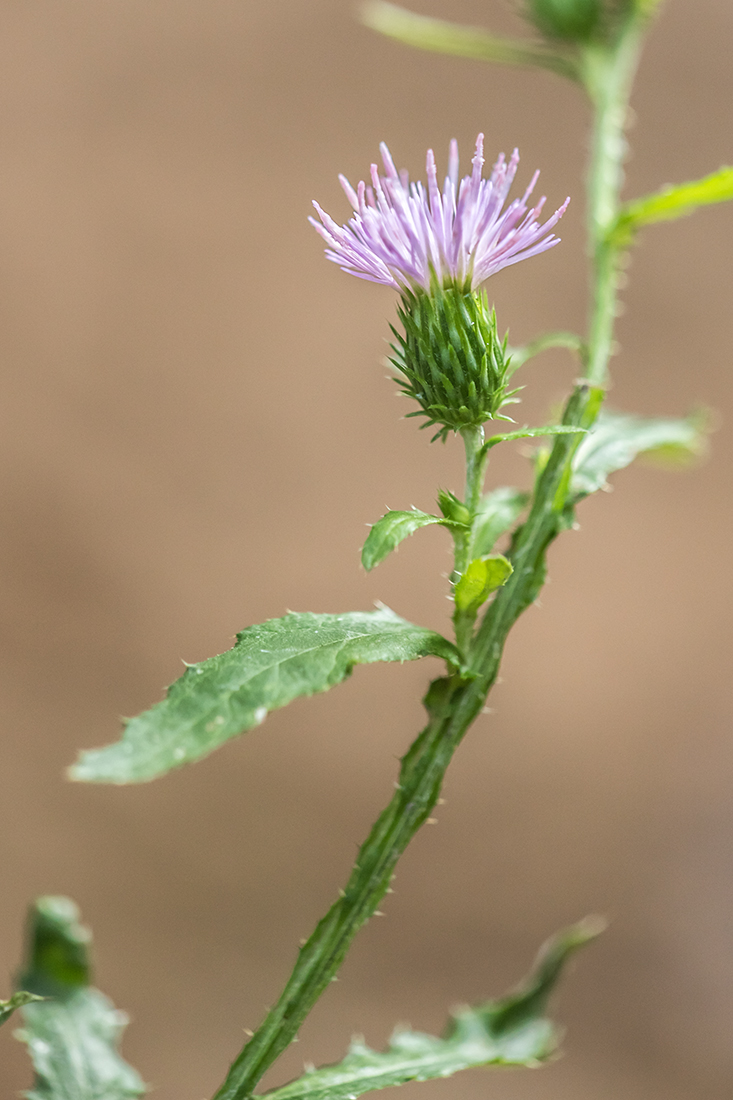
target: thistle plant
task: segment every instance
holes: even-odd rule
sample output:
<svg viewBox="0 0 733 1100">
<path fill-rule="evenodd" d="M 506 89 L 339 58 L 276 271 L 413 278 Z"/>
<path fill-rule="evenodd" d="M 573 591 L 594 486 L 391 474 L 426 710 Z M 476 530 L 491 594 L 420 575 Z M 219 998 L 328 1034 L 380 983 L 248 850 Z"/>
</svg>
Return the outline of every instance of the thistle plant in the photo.
<svg viewBox="0 0 733 1100">
<path fill-rule="evenodd" d="M 705 423 L 697 413 L 684 419 L 641 417 L 604 408 L 623 261 L 644 226 L 692 212 L 696 207 L 733 198 L 733 168 L 626 202 L 621 196 L 629 98 L 645 35 L 659 6 L 657 0 L 527 0 L 522 6 L 532 33 L 518 42 L 408 12 L 379 0 L 363 11 L 366 24 L 411 46 L 504 63 L 538 66 L 576 83 L 592 104 L 593 124 L 587 194 L 590 307 L 587 334 L 549 333 L 525 346 L 511 347 L 500 326 L 485 283 L 505 267 L 548 251 L 559 243 L 553 234 L 568 199 L 542 224 L 543 199 L 530 208 L 536 174 L 521 197 L 509 201 L 519 156 L 499 157 L 488 179 L 483 177 L 483 135 L 478 138 L 470 174 L 460 180 L 457 144 L 452 144 L 442 190 L 434 156 L 428 152 L 426 182 L 411 183 L 382 146 L 383 175 L 372 165 L 369 185 L 341 182 L 354 214 L 341 226 L 319 207 L 313 223 L 327 244 L 327 257 L 355 276 L 390 286 L 399 294 L 390 361 L 403 394 L 418 404 L 405 417 L 420 417 L 447 446 L 460 435 L 467 459 L 464 490 L 437 492 L 436 512 L 390 511 L 373 525 L 362 550 L 362 565 L 370 571 L 403 540 L 427 525 L 443 526 L 453 543 L 454 561 L 448 584 L 453 606 L 453 638 L 410 623 L 388 608 L 339 614 L 291 614 L 242 630 L 232 651 L 188 667 L 163 700 L 127 723 L 118 743 L 82 753 L 71 774 L 78 781 L 121 784 L 144 782 L 202 758 L 297 697 L 324 691 L 344 680 L 358 664 L 435 657 L 446 667 L 425 691 L 427 723 L 403 758 L 391 798 L 364 842 L 344 889 L 301 948 L 284 990 L 227 1071 L 214 1100 L 244 1100 L 254 1094 L 262 1077 L 285 1050 L 343 962 L 356 934 L 385 901 L 399 858 L 437 805 L 445 772 L 497 680 L 507 635 L 543 587 L 551 543 L 574 524 L 579 503 L 641 454 L 688 459 L 704 450 Z M 33 1100 L 118 1100 L 143 1094 L 143 1083 L 117 1052 L 122 1017 L 90 983 L 88 936 L 68 899 L 46 898 L 36 903 L 29 922 L 28 953 L 14 996 L 0 1006 L 0 1023 L 18 1009 L 36 1073 Z M 369 1091 L 494 1064 L 537 1065 L 556 1052 L 559 1032 L 546 1016 L 547 1001 L 568 956 L 600 931 L 602 920 L 590 917 L 549 940 L 529 977 L 506 997 L 455 1012 L 442 1038 L 401 1029 L 384 1052 L 358 1042 L 339 1064 L 307 1070 L 303 1077 L 265 1093 L 272 1100 L 352 1100 Z M 507 408 L 519 402 L 513 375 L 549 347 L 564 347 L 577 358 L 578 377 L 555 423 L 507 428 Z M 522 489 L 485 485 L 493 448 L 536 436 L 540 441 Z"/>
</svg>

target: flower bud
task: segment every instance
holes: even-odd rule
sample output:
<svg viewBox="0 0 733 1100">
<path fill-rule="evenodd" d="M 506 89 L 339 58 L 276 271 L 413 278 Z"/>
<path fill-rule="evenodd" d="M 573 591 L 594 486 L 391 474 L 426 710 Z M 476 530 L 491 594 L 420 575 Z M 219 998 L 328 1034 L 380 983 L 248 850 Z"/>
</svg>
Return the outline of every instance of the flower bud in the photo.
<svg viewBox="0 0 733 1100">
<path fill-rule="evenodd" d="M 448 490 L 439 489 L 438 496 L 438 502 L 441 513 L 448 520 L 466 525 L 471 525 L 471 513 L 464 503 Z"/>
<path fill-rule="evenodd" d="M 548 37 L 576 41 L 588 40 L 599 28 L 604 14 L 604 0 L 528 0 L 528 15 L 542 33 Z"/>
<path fill-rule="evenodd" d="M 506 381 L 509 358 L 506 354 L 506 338 L 502 341 L 498 338 L 495 312 L 489 309 L 486 294 L 450 285 L 440 287 L 435 280 L 429 293 L 421 290 L 403 292 L 398 314 L 404 327 L 404 335 L 392 329 L 397 341 L 391 346 L 394 354 L 390 361 L 402 374 L 397 380 L 404 393 L 418 401 L 420 409 L 406 415 L 427 417 L 424 426 L 440 425 L 435 437 L 445 439 L 449 431 L 458 432 L 465 428 L 476 427 L 491 419 L 500 418 L 500 410 L 517 391 L 506 392 Z"/>
</svg>

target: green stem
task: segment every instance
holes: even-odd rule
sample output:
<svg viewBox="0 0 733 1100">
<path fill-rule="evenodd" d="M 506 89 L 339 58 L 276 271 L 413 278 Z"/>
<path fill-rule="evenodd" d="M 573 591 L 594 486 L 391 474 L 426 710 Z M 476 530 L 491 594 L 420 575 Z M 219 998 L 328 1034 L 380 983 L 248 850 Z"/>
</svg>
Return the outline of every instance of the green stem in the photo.
<svg viewBox="0 0 733 1100">
<path fill-rule="evenodd" d="M 619 212 L 626 144 L 625 131 L 630 93 L 641 50 L 645 21 L 638 16 L 631 15 L 613 46 L 587 48 L 584 59 L 585 84 L 594 107 L 594 124 L 588 180 L 588 239 L 593 271 L 593 292 L 589 330 L 586 378 L 595 385 L 605 386 L 607 377 L 608 365 L 613 349 L 613 332 L 617 309 L 617 277 L 620 252 L 608 239 Z"/>
<path fill-rule="evenodd" d="M 394 796 L 373 827 L 359 854 L 346 888 L 301 949 L 293 972 L 278 1002 L 233 1065 L 222 1088 L 216 1093 L 216 1100 L 238 1100 L 247 1097 L 275 1058 L 290 1044 L 307 1015 L 337 972 L 358 929 L 374 914 L 388 890 L 395 867 L 405 848 L 435 807 L 448 764 L 461 739 L 483 706 L 489 681 L 466 682 L 456 678 L 435 680 L 425 701 L 430 715 L 429 723 L 404 756 Z"/>
<path fill-rule="evenodd" d="M 472 526 L 479 504 L 484 483 L 489 454 L 488 450 L 484 445 L 484 431 L 482 427 L 465 428 L 461 433 L 465 445 L 466 466 L 465 504 L 470 514 L 470 527 L 468 531 L 455 531 L 455 547 L 454 570 L 452 575 L 453 583 L 456 584 L 472 559 Z M 472 637 L 477 612 L 460 611 L 456 608 L 453 617 L 457 647 L 462 654 L 466 654 Z"/>
<path fill-rule="evenodd" d="M 466 459 L 465 497 L 464 502 L 472 521 L 478 508 L 485 478 L 486 467 L 488 462 L 488 452 L 484 447 L 484 432 L 482 427 L 464 429 L 461 433 L 464 442 Z M 471 531 L 456 530 L 455 538 L 454 579 L 458 580 L 465 570 L 471 559 Z"/>
<path fill-rule="evenodd" d="M 528 519 L 516 534 L 510 553 L 515 571 L 492 602 L 470 647 L 471 678 L 452 677 L 434 681 L 426 698 L 429 722 L 403 759 L 395 793 L 362 846 L 346 888 L 301 949 L 294 970 L 278 1001 L 234 1062 L 214 1100 L 246 1100 L 268 1068 L 290 1044 L 315 1003 L 334 978 L 358 930 L 374 914 L 388 889 L 397 861 L 437 803 L 446 769 L 465 733 L 480 712 L 497 675 L 507 634 L 521 613 L 535 599 L 543 582 L 546 548 L 569 521 L 567 497 L 571 460 L 580 436 L 559 435 L 538 481 Z M 598 414 L 612 345 L 616 298 L 615 280 L 617 256 L 607 242 L 607 232 L 618 210 L 624 148 L 623 127 L 641 39 L 641 20 L 631 19 L 613 47 L 586 58 L 585 80 L 595 107 L 595 124 L 589 180 L 589 230 L 594 288 L 589 337 L 587 379 L 577 384 L 565 408 L 563 424 L 589 428 Z M 481 493 L 486 459 L 478 434 L 463 433 L 467 457 L 466 504 L 474 511 Z M 467 538 L 457 553 L 456 566 L 469 561 L 470 543 Z"/>
</svg>

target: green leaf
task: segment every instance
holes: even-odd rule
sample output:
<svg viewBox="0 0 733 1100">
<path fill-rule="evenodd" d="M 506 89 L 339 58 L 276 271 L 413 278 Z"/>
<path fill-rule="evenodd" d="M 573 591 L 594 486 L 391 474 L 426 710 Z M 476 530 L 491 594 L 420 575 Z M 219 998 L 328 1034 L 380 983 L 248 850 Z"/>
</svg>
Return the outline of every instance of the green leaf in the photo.
<svg viewBox="0 0 733 1100">
<path fill-rule="evenodd" d="M 25 1094 L 28 1100 L 130 1100 L 143 1094 L 145 1087 L 137 1073 L 120 1056 L 117 1045 L 128 1019 L 104 995 L 89 985 L 89 965 L 87 951 L 91 935 L 78 922 L 78 908 L 66 897 L 45 897 L 37 901 L 30 915 L 28 956 L 21 982 L 31 991 L 47 999 L 25 1005 L 22 1011 L 25 1027 L 16 1034 L 28 1047 L 36 1074 L 33 1088 Z"/>
<path fill-rule="evenodd" d="M 586 344 L 581 337 L 573 333 L 562 331 L 543 335 L 525 345 L 507 348 L 507 356 L 510 361 L 507 373 L 508 379 L 521 367 L 530 360 L 542 352 L 554 348 L 563 348 L 571 351 L 582 357 L 586 354 L 587 350 Z"/>
<path fill-rule="evenodd" d="M 452 527 L 465 526 L 446 519 L 425 513 L 413 508 L 409 511 L 389 511 L 372 527 L 362 550 L 361 559 L 364 567 L 368 572 L 383 560 L 406 538 L 422 527 L 429 525 L 440 525 Z"/>
<path fill-rule="evenodd" d="M 404 1029 L 396 1030 L 386 1052 L 376 1052 L 359 1040 L 353 1042 L 346 1058 L 340 1063 L 311 1070 L 297 1080 L 264 1094 L 267 1100 L 354 1100 L 366 1092 L 416 1081 L 450 1076 L 460 1070 L 487 1065 L 517 1065 L 532 1066 L 551 1057 L 558 1047 L 560 1031 L 543 1015 L 550 994 L 569 955 L 598 934 L 604 925 L 596 919 L 589 919 L 559 934 L 545 945 L 530 976 L 517 991 L 501 999 L 473 1008 L 464 1008 L 453 1013 L 444 1038 Z"/>
<path fill-rule="evenodd" d="M 511 563 L 501 554 L 494 554 L 472 560 L 455 586 L 454 597 L 456 607 L 459 612 L 475 613 L 491 594 L 505 583 L 514 570 Z"/>
<path fill-rule="evenodd" d="M 169 689 L 165 699 L 126 724 L 122 739 L 112 745 L 83 752 L 70 774 L 73 779 L 96 782 L 129 783 L 149 780 L 183 764 L 200 759 L 231 738 L 262 723 L 269 711 L 285 706 L 297 697 L 324 691 L 346 679 L 355 665 L 383 661 L 404 661 L 433 655 L 460 664 L 456 648 L 440 635 L 405 621 L 384 606 L 375 611 L 331 614 L 294 613 L 248 628 L 238 635 L 234 649 L 189 668 Z"/>
<path fill-rule="evenodd" d="M 551 425 L 534 428 L 525 428 L 492 436 L 484 443 L 483 450 L 488 451 L 499 443 L 527 438 L 557 435 L 584 434 L 587 430 L 578 426 L 560 425 Z"/>
<path fill-rule="evenodd" d="M 483 28 L 462 25 L 414 13 L 384 0 L 369 0 L 361 7 L 361 17 L 364 24 L 374 30 L 407 45 L 429 51 L 500 63 L 541 67 L 575 80 L 579 79 L 578 64 L 571 55 L 560 48 L 552 49 L 527 41 L 509 39 L 495 36 Z"/>
<path fill-rule="evenodd" d="M 529 501 L 530 494 L 511 487 L 500 487 L 487 494 L 481 499 L 475 516 L 472 534 L 472 543 L 473 553 L 479 557 L 489 553 L 502 535 L 511 528 Z"/>
<path fill-rule="evenodd" d="M 627 466 L 639 455 L 678 465 L 688 462 L 705 452 L 705 427 L 703 419 L 699 413 L 686 418 L 646 418 L 603 410 L 591 432 L 582 440 L 574 456 L 571 486 L 571 494 L 576 500 L 605 487 L 608 475 Z"/>
<path fill-rule="evenodd" d="M 673 220 L 691 213 L 701 206 L 726 201 L 733 199 L 733 167 L 722 167 L 717 171 L 699 180 L 663 187 L 657 192 L 623 205 L 615 223 L 609 232 L 609 242 L 616 247 L 623 248 L 631 243 L 636 232 L 643 226 L 666 220 Z"/>
<path fill-rule="evenodd" d="M 0 1001 L 0 1025 L 6 1022 L 16 1009 L 20 1008 L 31 1002 L 41 1000 L 37 995 L 24 991 L 18 991 L 8 1000 L 4 1001 Z"/>
</svg>

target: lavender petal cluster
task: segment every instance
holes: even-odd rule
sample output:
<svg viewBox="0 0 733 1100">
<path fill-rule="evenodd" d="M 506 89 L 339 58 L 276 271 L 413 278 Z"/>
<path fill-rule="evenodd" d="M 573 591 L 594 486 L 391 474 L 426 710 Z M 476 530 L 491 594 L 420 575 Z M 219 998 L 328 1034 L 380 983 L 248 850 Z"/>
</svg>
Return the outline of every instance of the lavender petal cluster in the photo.
<svg viewBox="0 0 733 1100">
<path fill-rule="evenodd" d="M 457 141 L 451 141 L 448 172 L 441 192 L 433 150 L 427 152 L 427 184 L 411 182 L 406 171 L 397 171 L 386 144 L 380 146 L 385 175 L 380 175 L 377 165 L 371 165 L 371 186 L 362 181 L 355 190 L 344 176 L 338 177 L 355 213 L 345 225 L 339 225 L 314 201 L 319 220 L 309 219 L 326 243 L 326 256 L 350 274 L 400 290 L 430 289 L 434 282 L 473 291 L 500 269 L 545 251 L 560 242 L 551 232 L 568 206 L 569 199 L 542 225 L 539 221 L 545 198 L 529 209 L 527 205 L 540 173 L 536 172 L 523 196 L 504 207 L 520 161 L 516 149 L 508 161 L 501 154 L 488 179 L 483 178 L 483 134 L 478 134 L 470 175 L 460 179 Z"/>
</svg>

